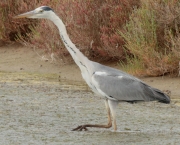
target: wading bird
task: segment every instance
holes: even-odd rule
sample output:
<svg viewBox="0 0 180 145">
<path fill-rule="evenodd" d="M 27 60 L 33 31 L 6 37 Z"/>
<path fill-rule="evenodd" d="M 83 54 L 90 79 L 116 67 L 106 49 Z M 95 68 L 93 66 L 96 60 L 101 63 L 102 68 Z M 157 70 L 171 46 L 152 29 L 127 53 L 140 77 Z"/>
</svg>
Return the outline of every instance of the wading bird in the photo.
<svg viewBox="0 0 180 145">
<path fill-rule="evenodd" d="M 170 103 L 170 98 L 160 90 L 154 88 L 149 86 L 139 79 L 124 72 L 98 63 L 90 60 L 81 53 L 72 42 L 69 37 L 67 33 L 66 28 L 64 24 L 61 19 L 57 16 L 51 8 L 47 6 L 41 6 L 32 11 L 21 14 L 14 18 L 43 18 L 51 20 L 58 28 L 62 41 L 72 57 L 80 69 L 83 78 L 94 93 L 104 98 L 108 114 L 108 125 L 93 124 L 89 124 L 81 125 L 74 129 L 72 131 L 79 130 L 87 130 L 87 127 L 110 128 L 112 125 L 112 121 L 114 126 L 114 130 L 117 130 L 116 119 L 116 108 L 119 102 L 130 102 L 130 103 L 142 101 L 158 101 L 164 103 Z"/>
</svg>

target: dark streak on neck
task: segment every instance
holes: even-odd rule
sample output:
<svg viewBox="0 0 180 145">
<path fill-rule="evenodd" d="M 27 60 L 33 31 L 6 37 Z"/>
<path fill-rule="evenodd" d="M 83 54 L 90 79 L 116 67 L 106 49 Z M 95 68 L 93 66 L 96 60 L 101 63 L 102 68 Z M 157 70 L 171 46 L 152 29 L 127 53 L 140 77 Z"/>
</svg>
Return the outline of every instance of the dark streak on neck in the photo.
<svg viewBox="0 0 180 145">
<path fill-rule="evenodd" d="M 62 40 L 66 45 L 67 47 L 71 49 L 75 54 L 76 52 L 73 48 L 68 45 L 68 44 L 64 39 L 63 35 L 61 35 Z"/>
<path fill-rule="evenodd" d="M 80 64 L 86 68 L 88 68 L 83 64 L 80 60 Z"/>
<path fill-rule="evenodd" d="M 88 73 L 89 73 L 88 69 L 87 69 L 86 65 L 85 65 L 80 61 L 79 61 L 81 65 L 85 67 Z"/>
</svg>

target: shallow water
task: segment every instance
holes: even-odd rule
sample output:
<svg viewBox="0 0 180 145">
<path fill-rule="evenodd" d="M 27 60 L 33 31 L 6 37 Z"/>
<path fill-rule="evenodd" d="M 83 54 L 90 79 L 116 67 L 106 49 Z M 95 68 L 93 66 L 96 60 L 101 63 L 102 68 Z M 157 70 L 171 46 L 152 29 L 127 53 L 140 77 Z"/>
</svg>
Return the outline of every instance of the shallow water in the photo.
<svg viewBox="0 0 180 145">
<path fill-rule="evenodd" d="M 68 144 L 87 144 L 91 145 L 96 144 L 100 145 L 109 144 L 115 145 L 120 144 L 143 144 L 179 144 L 180 140 L 180 115 L 179 106 L 173 104 L 179 104 L 179 99 L 173 97 L 173 103 L 169 105 L 154 102 L 134 104 L 120 103 L 117 109 L 117 121 L 118 131 L 114 133 L 113 128 L 109 129 L 101 129 L 91 128 L 87 131 L 75 132 L 70 130 L 80 125 L 90 123 L 94 124 L 100 123 L 104 124 L 107 123 L 107 116 L 104 103 L 99 97 L 96 97 L 91 93 L 86 85 L 80 82 L 73 82 L 65 80 L 59 80 L 57 75 L 50 74 L 46 75 L 20 73 L 0 73 L 0 144 L 5 145 L 19 145 L 23 144 L 42 145 L 46 144 L 51 145 Z"/>
</svg>

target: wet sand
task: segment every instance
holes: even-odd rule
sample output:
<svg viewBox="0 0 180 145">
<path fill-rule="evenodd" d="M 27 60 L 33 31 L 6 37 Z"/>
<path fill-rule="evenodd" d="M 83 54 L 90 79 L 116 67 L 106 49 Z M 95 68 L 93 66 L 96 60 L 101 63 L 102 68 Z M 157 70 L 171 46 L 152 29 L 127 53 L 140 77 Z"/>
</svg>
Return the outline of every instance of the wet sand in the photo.
<svg viewBox="0 0 180 145">
<path fill-rule="evenodd" d="M 107 116 L 104 103 L 102 99 L 93 95 L 83 84 L 76 82 L 76 87 L 72 87 L 71 83 L 64 80 L 61 82 L 53 75 L 46 75 L 42 76 L 37 74 L 31 75 L 24 73 L 16 75 L 20 73 L 12 73 L 8 75 L 8 73 L 0 73 L 0 128 L 0 140 L 1 144 L 8 145 L 35 144 L 42 145 L 46 144 L 51 145 L 68 144 L 90 144 L 88 145 L 97 144 L 115 144 L 143 144 L 179 144 L 180 140 L 180 114 L 179 107 L 173 103 L 171 104 L 163 104 L 154 102 L 146 103 L 129 104 L 127 103 L 120 103 L 117 109 L 117 124 L 118 128 L 117 132 L 113 132 L 113 128 L 107 129 L 102 129 L 90 128 L 88 131 L 76 132 L 70 130 L 82 124 L 90 123 L 95 124 L 99 123 L 103 124 L 107 123 Z"/>
</svg>

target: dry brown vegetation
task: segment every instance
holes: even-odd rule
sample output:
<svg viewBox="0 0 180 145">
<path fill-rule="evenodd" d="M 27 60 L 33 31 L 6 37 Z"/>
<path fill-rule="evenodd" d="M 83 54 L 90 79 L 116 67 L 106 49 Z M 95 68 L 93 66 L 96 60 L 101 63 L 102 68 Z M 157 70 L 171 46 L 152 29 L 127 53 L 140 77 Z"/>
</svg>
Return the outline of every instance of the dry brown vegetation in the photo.
<svg viewBox="0 0 180 145">
<path fill-rule="evenodd" d="M 0 16 L 2 20 L 0 23 L 0 39 L 4 41 L 19 41 L 27 45 L 44 49 L 49 53 L 54 53 L 66 61 L 70 60 L 65 56 L 69 55 L 61 41 L 57 29 L 51 22 L 44 20 L 39 21 L 27 19 L 14 20 L 12 17 L 16 15 L 33 9 L 36 7 L 43 5 L 47 5 L 53 8 L 56 13 L 62 18 L 66 26 L 71 39 L 83 53 L 92 59 L 97 58 L 100 60 L 120 60 L 126 70 L 137 75 L 146 75 L 155 76 L 164 75 L 168 73 L 175 74 L 177 75 L 180 58 L 180 34 L 179 30 L 180 22 L 180 4 L 179 0 L 108 0 L 104 1 L 90 0 L 80 0 L 76 1 L 72 0 L 63 0 L 60 2 L 56 0 L 41 0 L 43 1 L 33 0 L 30 2 L 26 0 L 20 0 L 16 1 L 12 0 L 0 1 Z"/>
<path fill-rule="evenodd" d="M 132 14 L 130 15 L 130 19 L 125 26 L 123 32 L 121 31 L 120 33 L 126 41 L 125 48 L 132 55 L 131 58 L 128 54 L 128 65 L 124 67 L 129 70 L 138 75 L 144 75 L 155 76 L 164 75 L 168 73 L 175 74 L 177 75 L 177 71 L 179 66 L 180 56 L 179 40 L 180 38 L 179 31 L 180 17 L 179 19 L 180 11 L 180 6 L 179 1 L 175 0 L 160 1 L 152 0 L 141 0 L 141 7 L 133 10 Z M 135 70 L 133 66 L 135 66 Z"/>
<path fill-rule="evenodd" d="M 36 6 L 36 0 L 32 0 L 31 2 L 27 0 L 20 0 L 16 1 L 12 0 L 3 0 L 1 1 L 0 2 L 0 20 L 1 18 L 0 25 L 0 40 L 3 41 L 8 42 L 15 41 L 17 37 L 16 38 L 17 34 L 21 35 L 24 38 L 26 38 L 26 33 L 30 32 L 29 25 L 30 27 L 33 23 L 35 26 L 36 22 L 31 19 L 22 19 L 14 20 L 13 17 L 14 16 L 18 14 L 23 12 L 28 11 Z"/>
</svg>

